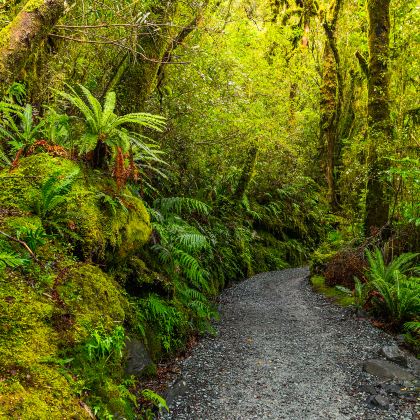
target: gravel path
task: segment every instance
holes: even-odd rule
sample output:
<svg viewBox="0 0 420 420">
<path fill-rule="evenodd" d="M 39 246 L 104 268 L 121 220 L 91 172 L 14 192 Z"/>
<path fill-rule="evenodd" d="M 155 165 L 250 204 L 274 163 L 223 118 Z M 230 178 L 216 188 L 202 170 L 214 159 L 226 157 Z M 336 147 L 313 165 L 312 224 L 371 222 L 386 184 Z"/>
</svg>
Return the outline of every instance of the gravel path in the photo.
<svg viewBox="0 0 420 420">
<path fill-rule="evenodd" d="M 392 337 L 375 328 L 366 320 L 356 318 L 350 309 L 344 309 L 331 304 L 321 296 L 312 291 L 307 279 L 308 273 L 307 269 L 290 269 L 255 276 L 228 290 L 222 295 L 220 307 L 221 319 L 217 326 L 218 333 L 216 337 L 205 337 L 197 346 L 190 357 L 183 361 L 181 375 L 170 387 L 166 396 L 172 412 L 161 417 L 167 419 L 216 420 L 257 419 L 416 419 L 415 396 L 405 397 L 388 395 L 384 390 L 385 382 L 362 371 L 362 361 L 377 357 L 381 346 L 394 343 Z M 390 403 L 389 409 L 381 409 L 366 403 L 369 396 L 365 389 L 384 395 Z"/>
</svg>

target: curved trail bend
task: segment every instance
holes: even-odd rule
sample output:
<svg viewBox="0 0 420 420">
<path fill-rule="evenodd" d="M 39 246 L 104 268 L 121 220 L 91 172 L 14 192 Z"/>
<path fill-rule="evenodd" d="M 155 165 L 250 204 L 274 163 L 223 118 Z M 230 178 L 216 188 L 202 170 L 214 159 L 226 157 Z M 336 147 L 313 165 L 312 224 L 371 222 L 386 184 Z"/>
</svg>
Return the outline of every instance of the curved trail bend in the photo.
<svg viewBox="0 0 420 420">
<path fill-rule="evenodd" d="M 368 321 L 357 319 L 350 310 L 334 306 L 311 290 L 307 280 L 308 273 L 307 269 L 291 269 L 278 272 L 260 274 L 243 282 L 228 290 L 221 297 L 221 321 L 217 324 L 218 336 L 204 338 L 194 350 L 191 356 L 183 362 L 181 375 L 168 391 L 167 398 L 171 408 L 171 414 L 162 417 L 169 419 L 214 420 L 289 419 L 293 420 L 326 419 L 417 419 L 413 401 L 390 399 L 391 404 L 388 410 L 370 407 L 367 403 L 368 394 L 361 391 L 361 387 L 373 384 L 380 388 L 380 380 L 363 372 L 362 363 L 365 359 L 376 358 L 382 345 L 393 344 L 393 338 L 373 327 Z"/>
</svg>

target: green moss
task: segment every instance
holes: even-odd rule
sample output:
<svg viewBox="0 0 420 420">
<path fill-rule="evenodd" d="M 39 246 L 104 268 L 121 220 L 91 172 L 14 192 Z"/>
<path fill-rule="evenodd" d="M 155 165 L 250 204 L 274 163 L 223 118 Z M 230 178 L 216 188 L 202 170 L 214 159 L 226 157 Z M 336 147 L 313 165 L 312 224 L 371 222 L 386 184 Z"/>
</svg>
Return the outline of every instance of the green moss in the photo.
<svg viewBox="0 0 420 420">
<path fill-rule="evenodd" d="M 16 231 L 23 227 L 35 230 L 43 225 L 39 217 L 35 216 L 10 216 L 3 220 L 3 223 L 6 228 L 11 231 Z"/>
<path fill-rule="evenodd" d="M 30 211 L 40 186 L 48 177 L 57 172 L 70 173 L 75 171 L 78 167 L 74 162 L 64 159 L 51 157 L 50 155 L 42 153 L 21 159 L 18 166 L 11 171 L 6 170 L 0 171 L 0 201 L 2 205 L 8 208 L 18 208 L 23 211 Z"/>
<path fill-rule="evenodd" d="M 124 322 L 125 318 L 125 308 L 129 305 L 123 296 L 120 286 L 114 281 L 112 277 L 104 273 L 97 267 L 83 263 L 70 271 L 64 284 L 58 287 L 58 292 L 65 303 L 70 313 L 74 315 L 75 319 L 72 327 L 75 341 L 82 342 L 86 339 L 91 329 L 102 325 L 105 329 L 110 330 L 114 328 L 116 324 L 120 324 Z"/>
<path fill-rule="evenodd" d="M 53 311 L 53 301 L 46 296 L 37 293 L 33 287 L 27 285 L 22 277 L 8 273 L 2 273 L 0 280 L 0 412 L 5 418 L 23 418 L 27 419 L 56 418 L 87 418 L 86 413 L 81 410 L 76 398 L 72 394 L 71 387 L 64 376 L 56 369 L 51 368 L 42 364 L 43 359 L 54 356 L 57 352 L 58 334 L 51 326 L 50 321 Z"/>
<path fill-rule="evenodd" d="M 121 197 L 114 198 L 112 194 L 117 190 L 114 182 L 93 172 L 82 170 L 67 196 L 65 211 L 66 227 L 82 238 L 78 246 L 86 259 L 105 258 L 107 248 L 111 254 L 120 258 L 125 258 L 140 249 L 147 241 L 151 234 L 150 217 L 141 199 L 133 195 L 128 188 L 121 192 Z M 16 209 L 26 213 L 31 211 L 40 194 L 40 187 L 47 179 L 55 174 L 60 173 L 64 175 L 74 173 L 79 167 L 75 162 L 61 158 L 56 158 L 44 153 L 40 153 L 22 159 L 17 168 L 10 172 L 4 171 L 0 172 L 0 201 L 5 208 Z M 118 204 L 112 210 L 105 208 L 100 198 L 105 193 Z M 63 219 L 63 208 L 59 207 L 51 216 Z"/>
<path fill-rule="evenodd" d="M 0 174 L 0 201 L 2 208 L 19 209 L 25 211 L 30 211 L 26 200 L 30 194 L 30 192 L 34 193 L 35 191 L 32 187 L 29 180 L 20 172 L 14 172 L 2 171 Z"/>
<path fill-rule="evenodd" d="M 355 304 L 355 300 L 353 296 L 351 296 L 340 290 L 335 287 L 329 287 L 325 285 L 325 278 L 319 275 L 315 275 L 311 277 L 311 283 L 315 291 L 322 294 L 328 298 L 332 300 L 337 304 L 344 307 L 351 306 Z"/>
<path fill-rule="evenodd" d="M 142 377 L 147 378 L 151 378 L 156 377 L 158 373 L 156 364 L 155 363 L 151 363 L 145 367 L 141 373 Z"/>
<path fill-rule="evenodd" d="M 44 0 L 29 0 L 25 5 L 23 9 L 23 11 L 28 12 L 28 13 L 33 12 L 40 8 L 44 4 Z"/>
<path fill-rule="evenodd" d="M 111 372 L 105 371 L 99 381 L 92 380 L 100 369 L 94 363 L 89 369 L 78 372 L 78 380 L 74 383 L 71 374 L 58 363 L 45 363 L 60 359 L 63 354 L 71 358 L 80 353 L 92 329 L 103 327 L 108 332 L 125 322 L 131 309 L 123 291 L 113 277 L 92 264 L 78 263 L 72 253 L 75 249 L 87 259 L 102 259 L 107 262 L 129 260 L 148 239 L 151 232 L 150 220 L 144 204 L 127 189 L 115 198 L 115 183 L 101 174 L 82 169 L 66 198 L 66 203 L 52 213 L 46 221 L 32 213 L 36 201 L 40 196 L 40 188 L 48 178 L 57 173 L 70 174 L 79 168 L 75 162 L 42 153 L 21 159 L 17 168 L 10 172 L 5 170 L 0 172 L 0 201 L 4 216 L 0 222 L 1 228 L 13 234 L 23 226 L 35 229 L 41 226 L 48 228 L 50 221 L 63 223 L 65 237 L 51 236 L 36 252 L 42 265 L 32 264 L 20 272 L 0 271 L 0 418 L 46 419 L 51 418 L 89 418 L 88 413 L 80 405 L 75 395 L 77 390 L 83 390 L 83 384 L 94 384 L 90 392 L 94 404 L 96 395 L 112 413 L 128 413 L 130 395 L 120 387 L 123 373 L 121 366 L 117 363 Z M 114 209 L 105 208 L 101 197 L 104 193 L 121 204 Z M 77 241 L 68 233 L 70 229 L 78 236 Z M 140 264 L 138 270 L 147 271 L 145 264 Z"/>
</svg>

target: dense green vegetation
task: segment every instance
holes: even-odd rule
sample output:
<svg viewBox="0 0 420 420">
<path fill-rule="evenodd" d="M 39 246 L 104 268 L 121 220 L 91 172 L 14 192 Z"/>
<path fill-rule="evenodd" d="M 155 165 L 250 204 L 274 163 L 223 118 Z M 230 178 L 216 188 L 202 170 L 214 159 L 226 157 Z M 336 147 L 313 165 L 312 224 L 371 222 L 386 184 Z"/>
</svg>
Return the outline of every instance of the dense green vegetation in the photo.
<svg viewBox="0 0 420 420">
<path fill-rule="evenodd" d="M 29 419 L 66 418 L 149 418 L 166 404 L 160 397 L 142 386 L 142 378 L 156 374 L 156 364 L 183 349 L 192 333 L 212 333 L 211 320 L 217 317 L 215 298 L 225 286 L 256 273 L 311 263 L 314 287 L 342 303 L 366 308 L 390 330 L 406 332 L 407 341 L 416 348 L 420 335 L 420 281 L 418 268 L 420 245 L 420 182 L 418 76 L 418 8 L 414 0 L 206 0 L 194 2 L 145 0 L 133 1 L 0 0 L 0 417 Z M 136 378 L 124 372 L 127 342 L 143 341 L 152 360 Z"/>
</svg>

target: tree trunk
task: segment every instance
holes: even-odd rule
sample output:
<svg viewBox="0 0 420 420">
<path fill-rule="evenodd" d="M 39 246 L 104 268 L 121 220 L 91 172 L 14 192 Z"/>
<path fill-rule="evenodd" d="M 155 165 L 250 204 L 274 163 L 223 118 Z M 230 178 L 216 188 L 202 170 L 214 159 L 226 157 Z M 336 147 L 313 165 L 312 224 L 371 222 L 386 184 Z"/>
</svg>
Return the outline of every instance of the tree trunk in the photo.
<svg viewBox="0 0 420 420">
<path fill-rule="evenodd" d="M 327 16 L 324 23 L 324 28 L 327 39 L 324 47 L 320 110 L 321 117 L 320 128 L 320 144 L 324 163 L 325 173 L 328 189 L 328 200 L 331 207 L 334 211 L 338 208 L 336 189 L 336 169 L 338 157 L 338 153 L 340 149 L 339 145 L 338 124 L 341 116 L 342 100 L 342 83 L 340 71 L 340 64 L 338 52 L 336 45 L 336 29 L 338 17 L 342 2 L 341 0 L 337 0 L 332 2 L 330 9 L 330 16 Z"/>
<path fill-rule="evenodd" d="M 386 225 L 388 221 L 389 205 L 391 193 L 389 185 L 380 179 L 389 167 L 389 161 L 378 153 L 378 148 L 382 147 L 392 139 L 392 133 L 389 103 L 389 75 L 388 68 L 390 24 L 390 0 L 368 0 L 369 29 L 368 40 L 369 53 L 368 74 L 368 118 L 369 140 L 369 151 L 368 162 L 369 168 L 367 188 L 365 226 L 365 234 L 370 235 L 377 229 Z"/>
<path fill-rule="evenodd" d="M 29 0 L 11 23 L 0 31 L 0 84 L 8 84 L 18 77 L 19 73 L 24 66 L 28 57 L 39 45 L 47 36 L 52 27 L 55 25 L 64 12 L 64 0 Z"/>
<path fill-rule="evenodd" d="M 252 146 L 249 150 L 247 154 L 246 158 L 238 184 L 234 194 L 233 198 L 236 202 L 240 202 L 243 198 L 246 192 L 253 177 L 258 154 L 258 146 Z"/>
<path fill-rule="evenodd" d="M 196 27 L 199 22 L 204 11 L 208 4 L 208 1 L 204 1 L 196 11 L 196 15 L 189 24 L 179 30 L 176 25 L 174 27 L 162 25 L 161 29 L 157 32 L 154 30 L 140 38 L 139 44 L 142 54 L 141 60 L 128 66 L 121 79 L 128 98 L 132 97 L 133 109 L 128 108 L 124 111 L 129 112 L 134 112 L 143 106 L 146 101 L 159 85 L 161 82 L 162 72 L 166 64 L 171 62 L 173 50 L 183 42 Z M 170 0 L 162 4 L 154 7 L 153 14 L 158 22 L 173 22 L 180 13 L 180 0 Z"/>
</svg>

